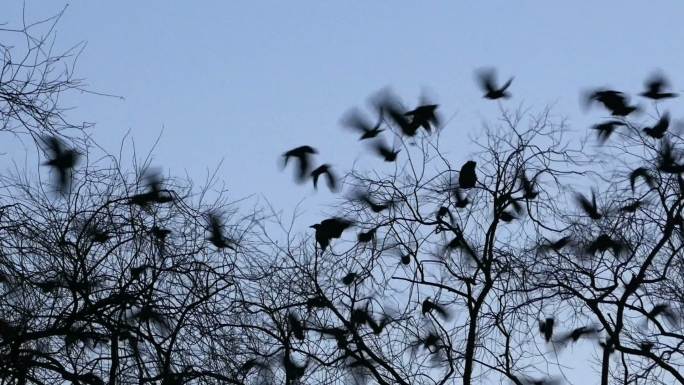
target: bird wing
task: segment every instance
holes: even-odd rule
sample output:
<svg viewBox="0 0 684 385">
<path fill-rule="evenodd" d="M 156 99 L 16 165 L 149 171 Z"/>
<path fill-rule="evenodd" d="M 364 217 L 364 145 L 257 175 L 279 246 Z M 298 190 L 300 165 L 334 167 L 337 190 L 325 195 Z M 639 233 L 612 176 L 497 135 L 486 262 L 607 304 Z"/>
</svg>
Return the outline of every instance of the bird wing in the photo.
<svg viewBox="0 0 684 385">
<path fill-rule="evenodd" d="M 486 69 L 478 71 L 477 75 L 477 79 L 480 85 L 485 91 L 490 92 L 495 92 L 496 90 L 495 78 L 495 74 L 494 70 L 490 69 Z"/>
</svg>

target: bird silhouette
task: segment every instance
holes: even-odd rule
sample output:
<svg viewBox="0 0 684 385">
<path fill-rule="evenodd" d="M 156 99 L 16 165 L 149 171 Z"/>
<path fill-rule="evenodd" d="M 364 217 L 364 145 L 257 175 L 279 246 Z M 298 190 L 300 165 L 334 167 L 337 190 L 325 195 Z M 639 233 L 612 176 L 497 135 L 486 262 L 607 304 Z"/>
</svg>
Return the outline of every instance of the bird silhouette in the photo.
<svg viewBox="0 0 684 385">
<path fill-rule="evenodd" d="M 436 313 L 445 320 L 449 318 L 449 314 L 444 306 L 431 301 L 428 297 L 422 303 L 421 307 L 421 311 L 424 316 L 434 311 Z"/>
<path fill-rule="evenodd" d="M 570 341 L 577 342 L 581 337 L 588 338 L 593 338 L 597 337 L 599 330 L 596 326 L 582 326 L 564 334 L 563 336 L 559 338 L 557 342 L 563 345 Z"/>
<path fill-rule="evenodd" d="M 305 340 L 305 327 L 303 323 L 299 318 L 294 312 L 288 312 L 287 317 L 290 330 L 295 337 L 299 340 Z"/>
<path fill-rule="evenodd" d="M 612 120 L 594 125 L 591 129 L 597 130 L 597 137 L 601 145 L 606 142 L 612 134 L 616 128 L 626 126 L 627 124 L 621 121 L 617 120 Z"/>
<path fill-rule="evenodd" d="M 656 124 L 652 127 L 647 127 L 643 129 L 643 132 L 652 137 L 656 139 L 661 139 L 664 135 L 669 127 L 670 121 L 669 112 L 664 112 Z"/>
<path fill-rule="evenodd" d="M 410 253 L 406 253 L 401 255 L 400 260 L 402 264 L 406 265 L 410 264 L 411 260 L 411 255 Z"/>
<path fill-rule="evenodd" d="M 342 283 L 347 286 L 351 285 L 357 278 L 358 276 L 358 274 L 354 272 L 349 272 L 341 279 Z"/>
<path fill-rule="evenodd" d="M 619 209 L 622 212 L 633 213 L 643 206 L 643 202 L 639 200 L 634 200 L 633 202 L 623 206 Z"/>
<path fill-rule="evenodd" d="M 590 218 L 594 220 L 598 220 L 602 218 L 602 214 L 599 212 L 596 201 L 595 193 L 592 189 L 591 202 L 585 196 L 580 193 L 575 193 L 575 201 L 579 204 L 581 208 Z"/>
<path fill-rule="evenodd" d="M 661 145 L 659 150 L 658 163 L 657 169 L 665 173 L 680 174 L 684 172 L 684 164 L 680 163 L 680 153 L 676 151 L 670 141 L 666 138 L 661 141 Z"/>
<path fill-rule="evenodd" d="M 207 220 L 209 228 L 210 235 L 207 239 L 216 247 L 219 249 L 228 248 L 234 251 L 236 250 L 236 243 L 232 240 L 227 237 L 223 234 L 224 226 L 223 222 L 220 216 L 216 213 L 207 213 Z"/>
<path fill-rule="evenodd" d="M 330 302 L 323 296 L 313 296 L 315 297 L 308 298 L 306 304 L 308 310 L 310 310 L 314 308 L 325 308 L 329 306 Z"/>
<path fill-rule="evenodd" d="M 147 192 L 135 194 L 129 198 L 129 204 L 134 204 L 142 207 L 143 208 L 148 208 L 151 204 L 156 203 L 160 204 L 174 201 L 173 200 L 173 196 L 167 192 L 163 191 L 162 186 L 162 180 L 157 171 L 147 171 L 144 176 L 147 187 Z"/>
<path fill-rule="evenodd" d="M 655 320 L 657 317 L 662 315 L 669 322 L 671 326 L 677 326 L 679 322 L 680 317 L 675 313 L 669 305 L 664 303 L 661 303 L 654 305 L 651 311 L 648 312 L 646 316 L 650 319 Z"/>
<path fill-rule="evenodd" d="M 542 334 L 548 343 L 551 339 L 553 335 L 553 330 L 555 321 L 554 318 L 546 318 L 546 319 L 542 321 L 541 319 L 539 322 L 539 330 Z"/>
<path fill-rule="evenodd" d="M 464 196 L 461 192 L 459 187 L 457 186 L 456 186 L 451 189 L 452 196 L 453 196 L 455 201 L 454 206 L 457 208 L 463 208 L 468 207 L 466 206 L 471 203 L 467 196 Z"/>
<path fill-rule="evenodd" d="M 310 146 L 306 145 L 297 147 L 286 152 L 283 155 L 284 158 L 283 167 L 287 166 L 288 162 L 290 158 L 294 158 L 298 161 L 296 177 L 299 182 L 304 181 L 310 174 L 310 166 L 311 162 L 310 157 L 314 154 L 318 154 L 317 150 Z"/>
<path fill-rule="evenodd" d="M 472 249 L 467 243 L 462 234 L 459 234 L 452 239 L 445 247 L 445 251 L 451 251 L 449 250 L 459 249 L 466 253 L 470 257 L 475 260 L 476 256 Z"/>
<path fill-rule="evenodd" d="M 510 212 L 504 210 L 499 213 L 499 219 L 507 223 L 509 223 L 514 220 L 517 219 L 517 216 Z"/>
<path fill-rule="evenodd" d="M 377 227 L 364 232 L 359 232 L 357 236 L 357 239 L 359 243 L 365 243 L 369 242 L 374 239 L 377 229 Z"/>
<path fill-rule="evenodd" d="M 642 178 L 645 182 L 650 188 L 654 188 L 655 186 L 653 177 L 648 169 L 643 167 L 638 167 L 640 168 L 635 169 L 631 172 L 629 176 L 631 189 L 633 193 L 634 191 L 637 178 Z"/>
<path fill-rule="evenodd" d="M 290 354 L 289 349 L 285 349 L 287 350 L 283 356 L 283 369 L 284 369 L 287 381 L 286 382 L 287 385 L 298 383 L 300 378 L 303 377 L 310 362 L 305 363 L 304 365 L 300 365 L 292 361 Z"/>
<path fill-rule="evenodd" d="M 645 353 L 650 353 L 654 345 L 652 342 L 646 341 L 642 341 L 639 345 L 640 350 Z"/>
<path fill-rule="evenodd" d="M 657 100 L 669 98 L 673 98 L 678 96 L 678 94 L 670 92 L 663 92 L 665 88 L 669 88 L 669 83 L 665 77 L 660 73 L 654 73 L 646 80 L 645 85 L 645 91 L 640 94 L 642 96 L 653 100 Z"/>
<path fill-rule="evenodd" d="M 603 89 L 598 89 L 588 95 L 587 103 L 590 103 L 594 101 L 598 102 L 604 105 L 604 107 L 610 111 L 613 116 L 626 116 L 638 110 L 638 106 L 630 106 L 628 98 L 621 92 L 613 90 Z"/>
<path fill-rule="evenodd" d="M 44 136 L 42 139 L 46 147 L 46 151 L 50 153 L 50 158 L 43 164 L 52 168 L 57 172 L 58 180 L 58 191 L 62 193 L 66 192 L 70 184 L 72 178 L 73 170 L 77 164 L 80 158 L 80 153 L 73 149 L 67 148 L 61 140 L 55 136 Z"/>
<path fill-rule="evenodd" d="M 498 87 L 496 79 L 496 71 L 493 69 L 482 69 L 476 72 L 476 76 L 480 86 L 485 93 L 483 97 L 488 99 L 495 100 L 501 98 L 510 98 L 511 94 L 506 91 L 514 80 L 512 76 L 502 87 Z"/>
<path fill-rule="evenodd" d="M 565 247 L 572 243 L 572 239 L 570 236 L 566 236 L 554 241 L 548 241 L 540 246 L 539 249 L 542 251 L 547 251 L 552 250 L 558 252 Z"/>
<path fill-rule="evenodd" d="M 368 193 L 358 191 L 354 194 L 353 199 L 361 202 L 368 206 L 374 213 L 378 213 L 383 211 L 393 206 L 397 202 L 389 201 L 381 203 L 377 203 L 373 201 Z"/>
<path fill-rule="evenodd" d="M 561 381 L 558 377 L 553 377 L 535 378 L 527 376 L 515 376 L 522 385 L 561 385 Z"/>
<path fill-rule="evenodd" d="M 475 171 L 477 163 L 471 160 L 466 162 L 461 168 L 459 175 L 459 187 L 463 189 L 469 189 L 475 187 L 477 180 L 477 176 Z"/>
<path fill-rule="evenodd" d="M 615 256 L 619 256 L 626 249 L 626 245 L 622 242 L 618 240 L 613 239 L 606 233 L 601 234 L 587 246 L 587 252 L 593 255 L 597 252 L 604 252 L 608 250 L 611 250 Z"/>
<path fill-rule="evenodd" d="M 535 188 L 535 182 L 530 180 L 527 176 L 525 170 L 521 170 L 519 174 L 520 185 L 523 192 L 523 198 L 530 200 L 534 199 L 538 196 L 538 192 Z"/>
<path fill-rule="evenodd" d="M 413 110 L 404 113 L 405 116 L 411 117 L 410 125 L 415 127 L 416 132 L 419 127 L 423 127 L 429 134 L 433 125 L 435 128 L 439 127 L 439 119 L 436 113 L 438 106 L 437 104 L 426 104 L 418 107 Z"/>
<path fill-rule="evenodd" d="M 374 104 L 377 111 L 389 117 L 390 121 L 398 128 L 404 136 L 411 137 L 416 136 L 419 126 L 411 123 L 406 114 L 406 112 L 403 108 L 400 99 L 389 90 L 383 90 L 375 99 Z"/>
<path fill-rule="evenodd" d="M 447 223 L 453 223 L 453 220 L 454 222 L 453 216 L 447 207 L 443 206 L 441 206 L 438 210 L 436 214 L 436 220 L 439 222 L 443 221 L 443 217 L 448 216 L 449 218 L 449 222 Z"/>
<path fill-rule="evenodd" d="M 381 140 L 377 140 L 373 145 L 374 150 L 383 158 L 385 162 L 392 162 L 396 161 L 398 153 L 401 151 L 397 150 L 388 146 Z"/>
<path fill-rule="evenodd" d="M 384 129 L 380 128 L 383 122 L 383 113 L 381 107 L 378 112 L 379 117 L 377 123 L 373 126 L 358 109 L 352 109 L 343 117 L 342 122 L 344 126 L 352 128 L 363 133 L 359 140 L 371 139 L 379 135 Z"/>
<path fill-rule="evenodd" d="M 328 187 L 332 191 L 337 191 L 337 178 L 331 170 L 331 166 L 328 164 L 324 164 L 313 170 L 310 174 L 313 180 L 313 184 L 315 189 L 317 189 L 317 185 L 318 179 L 321 175 L 325 175 Z"/>
<path fill-rule="evenodd" d="M 315 238 L 321 249 L 323 251 L 327 248 L 331 240 L 336 238 L 340 238 L 344 230 L 352 226 L 353 222 L 340 218 L 329 218 L 331 219 L 326 219 L 319 223 L 309 226 L 315 229 Z"/>
</svg>

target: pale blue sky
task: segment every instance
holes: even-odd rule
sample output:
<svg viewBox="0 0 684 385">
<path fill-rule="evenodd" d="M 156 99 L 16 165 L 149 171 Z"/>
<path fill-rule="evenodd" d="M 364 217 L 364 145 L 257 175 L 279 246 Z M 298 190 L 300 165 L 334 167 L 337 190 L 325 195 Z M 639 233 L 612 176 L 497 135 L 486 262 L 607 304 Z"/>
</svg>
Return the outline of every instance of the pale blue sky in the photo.
<svg viewBox="0 0 684 385">
<path fill-rule="evenodd" d="M 415 103 L 423 87 L 429 87 L 447 117 L 459 111 L 444 133 L 442 144 L 463 160 L 471 149 L 463 138 L 479 130 L 482 119 L 495 118 L 496 104 L 484 100 L 473 80 L 473 69 L 484 66 L 497 66 L 501 77 L 516 76 L 511 89 L 514 96 L 506 105 L 522 103 L 537 108 L 556 101 L 556 113 L 566 115 L 575 130 L 584 130 L 591 120 L 579 109 L 579 92 L 585 87 L 607 85 L 632 93 L 639 91 L 644 78 L 656 67 L 665 71 L 680 92 L 684 89 L 684 26 L 684 4 L 681 0 L 659 1 L 604 0 L 600 1 L 360 1 L 131 1 L 102 2 L 80 0 L 71 2 L 58 29 L 58 43 L 65 46 L 84 40 L 89 44 L 80 59 L 77 75 L 87 79 L 91 89 L 124 96 L 126 101 L 78 94 L 66 101 L 79 108 L 72 113 L 75 118 L 96 122 L 95 136 L 104 147 L 115 152 L 124 133 L 130 129 L 139 149 L 148 149 L 164 127 L 154 162 L 177 174 L 187 174 L 199 178 L 225 158 L 220 174 L 236 199 L 251 193 L 261 193 L 285 210 L 302 198 L 315 196 L 311 187 L 293 184 L 290 171 L 283 173 L 278 167 L 282 151 L 307 143 L 319 149 L 319 160 L 335 164 L 341 172 L 356 160 L 370 166 L 383 163 L 359 147 L 357 134 L 344 131 L 337 123 L 348 107 L 363 105 L 369 94 L 391 84 L 407 102 Z M 26 1 L 28 18 L 48 17 L 63 7 L 64 1 Z M 0 21 L 17 22 L 23 1 L 5 0 L 0 5 Z M 312 201 L 330 202 L 331 195 L 324 189 Z"/>
</svg>

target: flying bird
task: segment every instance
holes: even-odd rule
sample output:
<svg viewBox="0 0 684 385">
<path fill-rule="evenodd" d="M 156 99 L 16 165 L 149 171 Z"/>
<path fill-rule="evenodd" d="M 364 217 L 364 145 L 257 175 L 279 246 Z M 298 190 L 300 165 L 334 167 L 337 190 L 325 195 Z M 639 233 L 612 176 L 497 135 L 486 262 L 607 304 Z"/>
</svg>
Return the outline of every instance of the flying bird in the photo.
<svg viewBox="0 0 684 385">
<path fill-rule="evenodd" d="M 634 191 L 637 178 L 642 178 L 645 182 L 650 188 L 654 188 L 655 186 L 654 180 L 648 169 L 643 167 L 638 167 L 640 168 L 635 169 L 631 172 L 629 176 L 631 189 L 633 193 Z"/>
<path fill-rule="evenodd" d="M 640 94 L 642 96 L 653 100 L 657 100 L 669 98 L 673 98 L 678 96 L 678 94 L 670 92 L 664 92 L 664 88 L 665 89 L 669 87 L 669 83 L 667 79 L 660 73 L 654 73 L 646 80 L 645 85 L 645 91 Z"/>
<path fill-rule="evenodd" d="M 548 343 L 551 339 L 553 334 L 553 330 L 555 321 L 554 318 L 547 318 L 544 320 L 540 320 L 539 323 L 539 330 L 542 334 Z"/>
<path fill-rule="evenodd" d="M 664 135 L 669 127 L 670 121 L 669 112 L 664 112 L 656 124 L 652 127 L 647 127 L 643 129 L 643 132 L 652 137 L 656 139 L 661 139 Z"/>
<path fill-rule="evenodd" d="M 613 90 L 603 89 L 599 89 L 590 93 L 587 97 L 587 103 L 589 104 L 594 101 L 598 102 L 604 105 L 604 107 L 610 111 L 613 116 L 626 116 L 638 110 L 638 106 L 630 106 L 628 98 L 621 92 Z"/>
<path fill-rule="evenodd" d="M 435 312 L 445 320 L 449 318 L 449 314 L 445 308 L 445 307 L 429 300 L 427 297 L 422 303 L 421 307 L 421 311 L 424 316 L 429 313 Z"/>
<path fill-rule="evenodd" d="M 381 203 L 377 203 L 372 200 L 369 194 L 359 191 L 354 194 L 353 199 L 357 200 L 363 203 L 369 207 L 374 213 L 378 213 L 383 211 L 393 206 L 397 202 L 391 201 Z"/>
<path fill-rule="evenodd" d="M 62 193 L 66 192 L 70 184 L 73 170 L 79 161 L 81 154 L 75 150 L 67 147 L 64 144 L 57 136 L 46 136 L 41 139 L 47 147 L 47 152 L 50 152 L 50 157 L 44 164 L 56 170 L 58 175 L 58 190 Z"/>
<path fill-rule="evenodd" d="M 525 170 L 521 170 L 519 176 L 521 187 L 523 191 L 523 198 L 530 200 L 534 199 L 538 196 L 538 192 L 535 188 L 535 182 L 529 180 L 526 174 Z"/>
<path fill-rule="evenodd" d="M 680 174 L 684 172 L 684 164 L 679 163 L 680 159 L 680 154 L 676 152 L 671 143 L 665 138 L 661 143 L 658 159 L 658 169 L 663 172 L 668 173 L 676 174 Z"/>
<path fill-rule="evenodd" d="M 485 93 L 483 97 L 488 99 L 495 100 L 501 98 L 510 98 L 511 94 L 507 91 L 513 80 L 512 76 L 503 86 L 499 87 L 496 80 L 496 71 L 493 69 L 483 69 L 476 72 L 478 82 Z"/>
<path fill-rule="evenodd" d="M 328 246 L 331 240 L 336 238 L 340 238 L 344 230 L 352 226 L 353 222 L 340 218 L 329 218 L 331 219 L 326 219 L 319 223 L 309 226 L 315 229 L 315 237 L 317 242 L 320 246 L 323 252 Z"/>
<path fill-rule="evenodd" d="M 401 107 L 402 105 L 400 99 L 388 90 L 384 90 L 376 99 L 374 103 L 377 111 L 380 112 L 389 117 L 390 121 L 396 125 L 404 136 L 411 137 L 416 136 L 419 126 L 411 123 L 406 114 L 406 110 Z"/>
<path fill-rule="evenodd" d="M 540 251 L 544 251 L 552 250 L 558 252 L 565 247 L 572 243 L 572 239 L 570 236 L 566 236 L 554 241 L 548 241 L 540 246 L 539 247 Z"/>
<path fill-rule="evenodd" d="M 313 180 L 313 184 L 315 189 L 317 189 L 317 185 L 318 179 L 321 175 L 325 175 L 328 187 L 332 191 L 337 191 L 337 179 L 331 170 L 331 166 L 328 164 L 324 164 L 313 170 L 310 174 Z"/>
<path fill-rule="evenodd" d="M 377 229 L 377 227 L 364 232 L 359 232 L 357 236 L 357 239 L 359 243 L 366 243 L 372 241 L 375 236 Z"/>
<path fill-rule="evenodd" d="M 647 317 L 650 319 L 655 320 L 658 316 L 662 315 L 670 324 L 674 326 L 678 325 L 680 317 L 676 314 L 668 304 L 661 303 L 655 305 L 652 310 L 647 313 Z"/>
<path fill-rule="evenodd" d="M 463 189 L 469 189 L 475 187 L 477 181 L 477 177 L 475 169 L 477 164 L 476 162 L 471 160 L 466 162 L 461 168 L 459 175 L 459 187 Z"/>
<path fill-rule="evenodd" d="M 463 208 L 468 207 L 466 206 L 471 203 L 467 196 L 464 196 L 461 192 L 459 187 L 458 186 L 454 186 L 451 190 L 453 196 L 455 201 L 454 206 L 457 208 Z"/>
<path fill-rule="evenodd" d="M 591 202 L 585 196 L 580 193 L 575 193 L 575 199 L 582 209 L 590 218 L 594 220 L 598 220 L 602 218 L 602 214 L 599 211 L 597 206 L 595 194 L 592 189 Z"/>
<path fill-rule="evenodd" d="M 637 211 L 639 208 L 643 206 L 643 202 L 639 200 L 634 200 L 633 202 L 621 207 L 620 211 L 629 213 L 633 213 Z"/>
<path fill-rule="evenodd" d="M 359 140 L 371 139 L 379 135 L 384 129 L 380 128 L 383 122 L 383 113 L 381 107 L 378 112 L 379 117 L 377 123 L 373 126 L 358 109 L 353 109 L 344 116 L 341 123 L 346 126 L 357 130 L 363 133 Z"/>
<path fill-rule="evenodd" d="M 317 150 L 310 146 L 305 145 L 303 146 L 297 147 L 286 152 L 283 155 L 284 158 L 283 167 L 287 166 L 288 162 L 290 158 L 294 158 L 298 161 L 297 170 L 298 170 L 296 175 L 299 182 L 305 181 L 306 177 L 310 175 L 310 157 L 314 154 L 318 154 Z"/>
<path fill-rule="evenodd" d="M 587 248 L 587 252 L 593 255 L 597 252 L 604 252 L 608 250 L 611 250 L 615 256 L 619 256 L 626 249 L 626 245 L 622 242 L 618 240 L 613 239 L 607 234 L 604 233 L 599 235 L 596 239 L 589 244 Z"/>
<path fill-rule="evenodd" d="M 599 330 L 596 326 L 582 326 L 571 331 L 565 334 L 559 338 L 557 342 L 563 345 L 570 341 L 577 342 L 581 337 L 589 338 L 593 338 L 597 337 Z"/>
<path fill-rule="evenodd" d="M 413 110 L 404 113 L 405 116 L 411 117 L 410 125 L 415 127 L 416 132 L 419 127 L 423 127 L 429 134 L 433 125 L 435 128 L 439 127 L 439 119 L 436 113 L 438 106 L 437 104 L 426 104 L 418 107 Z"/>
<path fill-rule="evenodd" d="M 383 141 L 379 140 L 374 143 L 374 148 L 377 154 L 383 157 L 385 162 L 392 162 L 396 161 L 398 153 L 400 152 L 400 150 L 396 150 L 387 146 Z"/>
<path fill-rule="evenodd" d="M 216 247 L 219 249 L 228 248 L 234 251 L 236 250 L 235 246 L 235 242 L 227 237 L 223 234 L 224 226 L 222 220 L 218 214 L 214 213 L 207 213 L 207 221 L 209 226 L 210 236 L 206 239 L 209 241 Z"/>
<path fill-rule="evenodd" d="M 597 135 L 600 145 L 606 142 L 612 134 L 616 128 L 628 125 L 622 121 L 616 120 L 611 120 L 606 122 L 600 123 L 593 126 L 592 125 L 592 129 L 597 130 Z"/>
<path fill-rule="evenodd" d="M 144 177 L 147 187 L 147 191 L 142 193 L 135 194 L 129 198 L 129 204 L 134 204 L 142 207 L 143 208 L 147 208 L 154 203 L 167 203 L 173 201 L 173 196 L 162 189 L 162 180 L 157 171 L 147 171 Z"/>
</svg>

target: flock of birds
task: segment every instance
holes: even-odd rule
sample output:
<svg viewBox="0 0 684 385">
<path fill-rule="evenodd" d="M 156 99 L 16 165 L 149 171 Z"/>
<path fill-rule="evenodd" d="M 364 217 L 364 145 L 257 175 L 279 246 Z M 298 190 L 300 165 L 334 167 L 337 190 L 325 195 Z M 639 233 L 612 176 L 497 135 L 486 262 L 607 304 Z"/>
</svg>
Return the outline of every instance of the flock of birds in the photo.
<svg viewBox="0 0 684 385">
<path fill-rule="evenodd" d="M 429 134 L 441 127 L 437 104 L 423 103 L 410 110 L 404 108 L 397 97 L 388 92 L 375 100 L 373 105 L 378 117 L 374 124 L 357 109 L 350 110 L 341 123 L 361 134 L 359 141 L 371 141 L 373 152 L 387 162 L 396 162 L 400 151 L 386 144 L 382 135 L 389 120 L 405 138 L 415 137 L 421 128 Z M 585 104 L 599 103 L 609 111 L 614 118 L 594 126 L 600 143 L 607 141 L 615 130 L 629 125 L 624 118 L 638 111 L 640 106 L 631 103 L 628 96 L 621 92 L 609 89 L 597 89 L 587 95 Z M 312 157 L 319 152 L 308 144 L 291 149 L 283 154 L 284 168 L 292 159 L 296 164 L 296 180 L 301 183 L 311 178 L 314 188 L 318 187 L 319 178 L 324 177 L 330 190 L 337 191 L 339 183 L 330 164 L 324 163 L 312 168 Z M 59 189 L 63 193 L 67 191 L 75 168 L 81 156 L 78 151 L 69 148 L 55 136 L 42 138 L 49 159 L 44 163 L 56 172 Z M 666 137 L 671 120 L 666 111 L 653 126 L 643 128 L 642 133 L 661 142 L 658 169 L 665 173 L 679 174 L 684 172 L 684 165 Z M 539 331 L 545 340 L 562 346 L 583 338 L 597 339 L 601 329 L 595 325 L 583 326 L 555 336 L 556 321 L 552 317 L 539 321 Z M 315 230 L 316 245 L 323 252 L 347 230 L 355 225 L 351 219 L 332 217 L 310 226 Z M 521 214 L 520 200 L 534 200 L 538 195 L 534 182 L 523 173 L 518 177 L 523 197 L 504 196 L 496 205 L 501 208 L 512 207 L 513 211 L 501 209 L 497 214 L 502 221 L 509 222 Z M 162 188 L 162 182 L 158 176 L 150 174 L 147 178 L 147 190 L 130 196 L 127 203 L 147 209 L 152 205 L 172 202 L 175 198 L 172 193 Z M 291 312 L 288 316 L 289 330 L 296 339 L 303 340 L 308 330 L 335 337 L 340 347 L 346 347 L 349 330 L 344 328 L 318 328 L 308 325 Z M 466 207 L 470 202 L 465 192 L 477 186 L 476 161 L 469 160 L 463 164 L 459 172 L 458 183 L 451 192 L 458 208 Z M 502 85 L 497 84 L 495 70 L 480 70 L 476 75 L 483 92 L 483 97 L 492 100 L 510 98 L 511 78 Z M 237 242 L 226 236 L 222 219 L 217 213 L 206 213 L 209 234 L 207 240 L 217 248 L 236 250 Z M 353 329 L 366 325 L 376 334 L 380 334 L 392 318 L 386 316 L 377 322 L 368 308 L 352 310 L 350 324 Z M 676 93 L 668 91 L 669 84 L 662 75 L 656 74 L 647 80 L 645 90 L 640 95 L 655 101 L 677 97 Z M 591 254 L 610 250 L 617 256 L 626 250 L 626 244 L 606 234 L 601 234 L 585 248 Z M 593 190 L 590 198 L 578 193 L 575 201 L 587 217 L 596 221 L 603 217 Z M 299 365 L 291 359 L 288 341 L 282 362 L 288 378 L 301 378 L 308 364 Z M 389 209 L 395 202 L 375 202 L 368 193 L 358 192 L 354 198 L 376 213 Z M 434 314 L 446 320 L 450 315 L 445 306 L 426 298 L 421 304 L 422 315 Z M 656 304 L 646 317 L 652 321 L 661 315 L 673 323 L 679 322 L 678 315 L 666 304 Z M 437 334 L 431 332 L 416 343 L 433 353 L 444 352 L 444 345 Z M 652 188 L 655 184 L 649 169 L 639 167 L 630 174 L 630 183 L 633 191 L 639 178 Z M 540 246 L 541 251 L 558 251 L 575 243 L 570 237 L 564 237 Z M 473 251 L 462 236 L 457 236 L 447 245 L 447 249 L 461 249 L 474 256 Z M 440 207 L 436 214 L 438 226 L 452 222 L 452 216 L 447 207 Z M 360 231 L 356 236 L 359 243 L 371 242 L 374 238 L 377 228 Z M 309 309 L 331 306 L 325 298 L 315 297 L 306 302 Z M 359 279 L 359 274 L 350 272 L 340 280 L 346 285 L 351 285 Z M 620 210 L 626 212 L 635 212 L 642 204 L 636 200 Z M 159 238 L 165 238 L 171 231 L 157 228 L 152 231 Z M 551 379 L 527 381 L 536 384 L 553 383 Z M 651 351 L 652 343 L 644 342 L 641 348 L 645 351 Z M 410 256 L 402 256 L 402 263 L 410 264 Z M 100 234 L 100 239 L 107 240 L 107 234 Z"/>
</svg>

